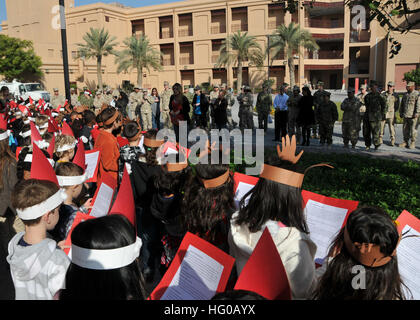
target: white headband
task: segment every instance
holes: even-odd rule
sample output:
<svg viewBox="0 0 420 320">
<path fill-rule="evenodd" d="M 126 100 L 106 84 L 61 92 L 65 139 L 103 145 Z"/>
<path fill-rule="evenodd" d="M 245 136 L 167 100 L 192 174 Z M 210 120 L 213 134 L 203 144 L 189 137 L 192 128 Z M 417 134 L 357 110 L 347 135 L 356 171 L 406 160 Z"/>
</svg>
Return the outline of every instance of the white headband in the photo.
<svg viewBox="0 0 420 320">
<path fill-rule="evenodd" d="M 41 140 L 33 142 L 41 149 L 48 148 L 49 146 L 49 142 L 48 142 L 44 140 Z"/>
<path fill-rule="evenodd" d="M 69 255 L 73 263 L 83 268 L 97 270 L 110 270 L 124 267 L 130 264 L 139 256 L 142 243 L 141 239 L 137 236 L 136 242 L 130 245 L 121 248 L 111 249 L 92 249 L 82 248 L 72 244 L 71 251 Z"/>
<path fill-rule="evenodd" d="M 52 116 L 55 117 L 59 115 L 58 113 L 54 112 L 52 112 Z"/>
<path fill-rule="evenodd" d="M 56 208 L 66 200 L 67 196 L 66 192 L 62 189 L 61 189 L 53 195 L 51 197 L 40 203 L 31 207 L 26 208 L 22 210 L 20 209 L 16 209 L 18 216 L 23 220 L 31 220 L 36 219 L 45 214 Z"/>
<path fill-rule="evenodd" d="M 21 132 L 19 135 L 24 138 L 25 138 L 31 135 L 31 130 L 29 130 L 25 132 Z"/>
<path fill-rule="evenodd" d="M 57 148 L 56 152 L 61 152 L 73 149 L 76 147 L 77 143 L 77 142 L 72 143 L 74 144 L 66 144 L 58 148 Z"/>
<path fill-rule="evenodd" d="M 78 185 L 83 183 L 87 180 L 87 176 L 85 172 L 83 175 L 79 176 L 57 176 L 57 179 L 61 187 L 68 186 L 73 186 Z"/>
<path fill-rule="evenodd" d="M 0 141 L 4 140 L 9 138 L 9 135 L 7 131 L 5 132 L 0 134 Z"/>
<path fill-rule="evenodd" d="M 37 130 L 42 129 L 48 128 L 48 122 L 40 126 L 35 126 L 39 129 Z"/>
<path fill-rule="evenodd" d="M 25 124 L 29 124 L 30 122 L 29 118 L 28 120 L 24 120 L 23 123 Z"/>
<path fill-rule="evenodd" d="M 27 162 L 32 163 L 33 159 L 33 155 L 31 154 L 27 154 L 25 157 L 24 162 Z M 50 163 L 53 168 L 55 164 L 55 163 L 53 159 L 47 158 L 47 159 Z"/>
<path fill-rule="evenodd" d="M 35 122 L 35 118 L 33 117 L 28 117 L 29 120 L 33 122 Z"/>
<path fill-rule="evenodd" d="M 21 111 L 17 111 L 13 114 L 18 115 L 22 115 L 22 112 Z"/>
</svg>

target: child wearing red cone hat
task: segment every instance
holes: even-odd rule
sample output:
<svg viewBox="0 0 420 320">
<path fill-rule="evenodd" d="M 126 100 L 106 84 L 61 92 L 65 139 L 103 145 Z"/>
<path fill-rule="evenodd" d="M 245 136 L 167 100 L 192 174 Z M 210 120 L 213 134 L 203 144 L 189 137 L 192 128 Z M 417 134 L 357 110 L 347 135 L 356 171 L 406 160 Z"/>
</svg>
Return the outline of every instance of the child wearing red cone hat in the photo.
<svg viewBox="0 0 420 320">
<path fill-rule="evenodd" d="M 75 148 L 77 144 L 76 140 L 73 136 L 61 134 L 56 137 L 54 151 L 54 156 L 56 160 L 57 163 L 66 162 L 68 162 L 72 160 L 75 154 Z"/>
</svg>

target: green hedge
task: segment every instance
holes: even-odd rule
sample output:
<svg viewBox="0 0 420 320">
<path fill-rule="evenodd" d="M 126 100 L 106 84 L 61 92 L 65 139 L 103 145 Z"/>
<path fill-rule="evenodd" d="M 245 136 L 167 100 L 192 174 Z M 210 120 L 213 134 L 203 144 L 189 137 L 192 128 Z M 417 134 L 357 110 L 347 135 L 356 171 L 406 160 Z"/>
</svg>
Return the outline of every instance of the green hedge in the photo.
<svg viewBox="0 0 420 320">
<path fill-rule="evenodd" d="M 411 161 L 404 162 L 395 160 L 379 159 L 363 156 L 347 154 L 325 154 L 305 152 L 299 162 L 303 168 L 319 163 L 329 163 L 336 169 L 322 168 L 314 168 L 307 172 L 302 188 L 323 195 L 342 199 L 357 200 L 362 205 L 373 205 L 385 209 L 394 220 L 404 209 L 420 218 L 420 163 Z M 237 165 L 232 164 L 231 169 L 245 174 L 245 164 Z M 265 159 L 274 154 L 274 148 L 265 150 Z"/>
</svg>

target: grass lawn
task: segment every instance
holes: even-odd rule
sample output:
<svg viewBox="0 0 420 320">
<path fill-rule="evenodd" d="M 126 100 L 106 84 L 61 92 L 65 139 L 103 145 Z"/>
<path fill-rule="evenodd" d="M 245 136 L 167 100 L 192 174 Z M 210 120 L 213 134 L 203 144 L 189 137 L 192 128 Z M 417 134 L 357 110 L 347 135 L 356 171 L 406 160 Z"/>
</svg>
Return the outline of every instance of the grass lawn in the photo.
<svg viewBox="0 0 420 320">
<path fill-rule="evenodd" d="M 329 154 L 305 152 L 299 162 L 303 168 L 319 163 L 329 163 L 336 169 L 322 168 L 313 168 L 307 172 L 302 188 L 320 194 L 336 198 L 354 200 L 359 201 L 359 205 L 373 205 L 385 209 L 394 219 L 405 209 L 420 219 L 420 163 L 411 161 L 405 162 L 393 160 L 377 159 L 364 156 L 344 154 Z M 231 165 L 232 170 L 245 173 L 245 165 Z M 274 154 L 275 149 L 265 149 L 265 159 Z"/>
</svg>

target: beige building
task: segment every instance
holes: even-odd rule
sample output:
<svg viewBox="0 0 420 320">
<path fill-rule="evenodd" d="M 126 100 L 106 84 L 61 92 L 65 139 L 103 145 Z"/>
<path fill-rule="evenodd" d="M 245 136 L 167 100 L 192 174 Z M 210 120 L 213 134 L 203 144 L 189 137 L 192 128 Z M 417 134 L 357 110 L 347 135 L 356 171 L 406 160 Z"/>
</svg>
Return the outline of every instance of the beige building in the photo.
<svg viewBox="0 0 420 320">
<path fill-rule="evenodd" d="M 105 28 L 121 43 L 116 49 L 121 50 L 123 40 L 133 34 L 145 34 L 150 39 L 151 45 L 162 52 L 163 71 L 143 72 L 143 86 L 150 89 L 156 86 L 160 92 L 166 79 L 172 84 L 179 81 L 182 85 L 199 84 L 204 82 L 233 84 L 237 77 L 235 67 L 215 68 L 221 41 L 237 30 L 245 31 L 256 37 L 263 48 L 267 45 L 268 37 L 278 25 L 294 22 L 309 30 L 320 46 L 320 50 L 316 52 L 303 52 L 296 60 L 295 79 L 298 84 L 313 83 L 322 80 L 330 90 L 354 85 L 357 77 L 361 83 L 374 78 L 383 84 L 395 80 L 398 90 L 404 90 L 406 84 L 401 80 L 404 73 L 417 67 L 420 62 L 420 32 L 394 36 L 403 43 L 400 53 L 393 59 L 388 58 L 389 45 L 383 28 L 373 21 L 366 30 L 352 27 L 350 9 L 341 1 L 325 0 L 316 2 L 312 8 L 307 7 L 292 15 L 270 0 L 215 0 L 211 1 L 189 0 L 160 5 L 132 8 L 116 4 L 99 3 L 76 7 L 73 0 L 66 0 L 66 14 L 70 77 L 70 81 L 81 88 L 89 82 L 97 82 L 96 60 L 77 59 L 77 43 L 83 42 L 82 37 L 91 28 Z M 48 91 L 57 86 L 64 91 L 61 43 L 61 33 L 57 25 L 59 18 L 57 0 L 6 0 L 8 21 L 2 21 L 2 34 L 33 41 L 37 55 L 41 55 L 45 76 L 44 83 Z M 243 83 L 256 88 L 268 77 L 275 81 L 274 87 L 284 82 L 289 82 L 289 71 L 284 57 L 280 56 L 269 67 L 267 58 L 264 67 L 260 68 L 245 65 L 243 72 Z M 120 86 L 125 81 L 136 82 L 137 76 L 136 71 L 117 74 L 113 56 L 103 58 L 103 82 L 112 87 Z"/>
</svg>

